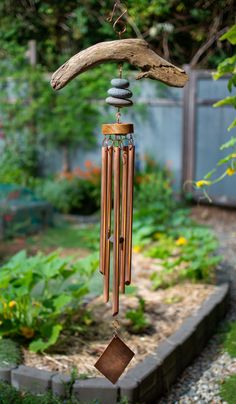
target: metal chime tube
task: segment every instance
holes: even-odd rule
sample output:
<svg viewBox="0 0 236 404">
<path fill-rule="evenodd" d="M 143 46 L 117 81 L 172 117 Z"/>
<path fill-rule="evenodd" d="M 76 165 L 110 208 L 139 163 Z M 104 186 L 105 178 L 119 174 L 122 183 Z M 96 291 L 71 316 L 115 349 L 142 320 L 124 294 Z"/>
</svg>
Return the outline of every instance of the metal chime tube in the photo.
<svg viewBox="0 0 236 404">
<path fill-rule="evenodd" d="M 120 268 L 120 289 L 123 294 L 125 291 L 125 279 L 126 257 L 127 235 L 127 203 L 128 181 L 128 146 L 124 146 L 122 152 L 122 209 L 121 230 L 121 234 L 122 240 L 121 245 Z"/>
<path fill-rule="evenodd" d="M 114 150 L 114 227 L 113 248 L 114 252 L 113 261 L 113 266 L 114 270 L 113 275 L 113 316 L 118 314 L 119 308 L 119 293 L 120 271 L 120 147 L 115 145 Z"/>
<path fill-rule="evenodd" d="M 112 180 L 113 158 L 113 148 L 112 146 L 108 148 L 107 174 L 107 178 L 106 201 L 106 206 L 107 212 L 106 219 L 107 217 L 106 224 L 106 237 L 105 244 L 106 242 L 105 249 L 106 253 L 105 258 L 104 285 L 104 301 L 106 304 L 109 300 L 109 293 L 110 271 L 110 247 L 111 225 L 111 221 L 112 199 Z"/>
<path fill-rule="evenodd" d="M 106 197 L 107 189 L 107 169 L 108 153 L 108 149 L 105 145 L 102 148 L 102 159 L 101 180 L 101 218 L 100 239 L 100 271 L 103 275 L 105 272 L 106 248 L 106 236 L 107 214 L 107 195 Z"/>
<path fill-rule="evenodd" d="M 132 235 L 133 213 L 133 192 L 134 170 L 135 147 L 134 145 L 133 145 L 129 145 L 128 148 L 128 175 L 127 198 L 127 230 L 126 235 L 127 239 L 126 244 L 126 273 L 125 282 L 128 286 L 131 282 L 131 272 L 132 250 Z"/>
</svg>

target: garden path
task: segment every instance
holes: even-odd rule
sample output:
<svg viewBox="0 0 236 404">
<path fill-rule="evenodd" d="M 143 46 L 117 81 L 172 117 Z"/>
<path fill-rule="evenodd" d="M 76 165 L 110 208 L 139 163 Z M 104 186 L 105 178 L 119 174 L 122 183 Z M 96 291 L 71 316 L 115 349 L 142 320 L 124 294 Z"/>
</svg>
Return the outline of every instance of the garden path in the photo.
<svg viewBox="0 0 236 404">
<path fill-rule="evenodd" d="M 214 404 L 225 403 L 220 396 L 220 386 L 229 375 L 236 373 L 236 358 L 231 358 L 228 353 L 223 351 L 219 341 L 219 335 L 215 335 L 209 342 L 207 346 L 199 357 L 195 360 L 193 364 L 186 369 L 178 381 L 172 388 L 168 395 L 158 402 L 160 404 L 188 404 L 192 403 L 205 404 L 211 403 Z M 231 280 L 231 306 L 226 320 L 236 321 L 236 219 L 236 214 L 235 210 L 229 210 L 212 207 L 197 207 L 193 208 L 192 215 L 194 219 L 201 223 L 213 228 L 219 240 L 219 252 L 224 258 L 217 271 L 217 277 L 219 282 Z"/>
</svg>

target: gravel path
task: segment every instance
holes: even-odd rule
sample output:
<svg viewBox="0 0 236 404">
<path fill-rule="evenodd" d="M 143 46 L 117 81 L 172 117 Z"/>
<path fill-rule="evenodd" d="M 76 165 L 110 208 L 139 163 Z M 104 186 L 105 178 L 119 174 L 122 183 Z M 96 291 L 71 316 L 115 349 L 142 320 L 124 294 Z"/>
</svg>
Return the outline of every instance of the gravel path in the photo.
<svg viewBox="0 0 236 404">
<path fill-rule="evenodd" d="M 158 402 L 160 404 L 188 404 L 192 403 L 205 404 L 211 403 L 212 404 L 224 403 L 219 394 L 220 384 L 230 375 L 236 372 L 236 358 L 232 358 L 226 353 L 221 350 L 217 335 L 211 339 L 211 340 L 200 356 L 194 361 L 193 365 L 188 367 L 183 373 L 181 377 L 171 389 L 169 394 Z M 224 256 L 224 260 L 218 270 L 218 281 L 231 280 L 231 308 L 226 320 L 236 320 L 236 219 L 236 212 L 231 210 L 220 209 L 213 207 L 195 207 L 192 215 L 197 221 L 207 225 L 214 229 L 220 244 L 219 253 Z"/>
</svg>

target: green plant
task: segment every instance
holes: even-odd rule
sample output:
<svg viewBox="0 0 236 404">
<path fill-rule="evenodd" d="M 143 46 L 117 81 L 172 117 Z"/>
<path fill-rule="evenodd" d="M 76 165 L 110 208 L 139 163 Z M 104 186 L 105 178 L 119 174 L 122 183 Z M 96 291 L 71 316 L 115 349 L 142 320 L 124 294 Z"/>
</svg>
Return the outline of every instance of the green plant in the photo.
<svg viewBox="0 0 236 404">
<path fill-rule="evenodd" d="M 132 333 L 138 334 L 142 333 L 150 327 L 150 323 L 146 315 L 145 314 L 145 302 L 143 298 L 139 298 L 139 304 L 137 309 L 132 310 L 128 310 L 126 313 L 126 318 L 130 320 L 130 324 L 129 328 Z"/>
<path fill-rule="evenodd" d="M 74 313 L 81 311 L 81 319 L 83 319 L 83 311 L 81 307 L 82 298 L 89 292 L 88 283 L 97 266 L 97 260 L 92 256 L 75 263 L 71 262 L 71 258 L 60 258 L 58 252 L 54 252 L 48 256 L 41 253 L 31 257 L 27 257 L 26 252 L 22 251 L 13 257 L 1 267 L 0 278 L 1 291 L 0 306 L 0 335 L 14 337 L 19 336 L 31 342 L 29 347 L 33 351 L 43 351 L 57 342 L 61 331 L 65 328 L 70 328 L 71 319 Z"/>
<path fill-rule="evenodd" d="M 36 189 L 37 194 L 49 202 L 59 211 L 65 213 L 71 213 L 90 214 L 95 212 L 99 209 L 100 203 L 100 185 L 92 182 L 88 180 L 79 178 L 74 178 L 70 180 L 64 179 L 45 180 L 41 182 Z"/>
<path fill-rule="evenodd" d="M 195 183 L 196 188 L 203 188 L 206 197 L 209 198 L 205 189 L 208 186 L 210 186 L 220 181 L 224 178 L 228 176 L 233 176 L 236 172 L 236 136 L 232 135 L 229 141 L 223 144 L 220 148 L 220 150 L 229 150 L 226 156 L 218 161 L 217 167 L 212 170 L 204 176 L 204 178 L 200 180 Z M 213 76 L 214 79 L 217 80 L 223 76 L 229 75 L 228 86 L 228 91 L 232 94 L 225 98 L 214 104 L 214 107 L 219 107 L 229 105 L 235 109 L 236 109 L 236 96 L 233 91 L 236 87 L 236 53 L 232 57 L 228 57 L 219 64 L 217 68 L 217 72 Z M 219 39 L 224 40 L 228 40 L 229 44 L 236 45 L 236 25 L 234 25 Z M 236 127 L 236 117 L 228 127 L 228 131 L 230 131 Z M 222 169 L 223 167 L 223 172 L 214 179 L 211 178 L 216 172 L 218 168 Z"/>
<path fill-rule="evenodd" d="M 20 363 L 22 359 L 22 354 L 21 350 L 19 346 L 15 341 L 8 339 L 0 339 L 0 366 L 3 367 L 8 366 L 13 364 L 14 365 L 20 364 Z"/>
<path fill-rule="evenodd" d="M 39 249 L 52 248 L 60 248 L 64 249 L 71 248 L 84 248 L 95 251 L 98 251 L 99 247 L 99 234 L 100 224 L 71 225 L 67 223 L 58 223 L 53 227 L 47 228 L 41 233 L 35 236 L 31 236 L 26 239 L 28 245 L 35 245 L 36 242 Z"/>
<path fill-rule="evenodd" d="M 228 323 L 226 332 L 224 333 L 223 334 L 223 345 L 224 349 L 228 352 L 231 357 L 236 357 L 236 322 L 231 322 L 229 323 Z"/>
<path fill-rule="evenodd" d="M 235 385 L 236 387 L 236 375 L 232 375 L 224 381 L 220 388 L 220 395 L 224 401 L 225 402 L 228 404 L 236 404 Z"/>
<path fill-rule="evenodd" d="M 18 391 L 14 388 L 6 383 L 0 382 L 0 404 L 79 404 L 79 402 L 76 398 L 72 397 L 62 400 L 55 396 L 50 393 L 36 395 L 26 392 L 22 392 Z"/>
<path fill-rule="evenodd" d="M 221 257 L 214 254 L 218 245 L 215 237 L 209 229 L 197 225 L 193 222 L 189 222 L 190 226 L 177 229 L 169 229 L 168 236 L 160 234 L 159 236 L 159 240 L 151 244 L 151 246 L 146 249 L 145 254 L 154 258 L 160 258 L 163 269 L 153 273 L 151 277 L 154 290 L 160 287 L 167 287 L 176 283 L 182 280 L 188 279 L 192 281 L 200 281 L 209 282 L 213 280 L 214 276 L 214 269 L 221 259 Z"/>
</svg>

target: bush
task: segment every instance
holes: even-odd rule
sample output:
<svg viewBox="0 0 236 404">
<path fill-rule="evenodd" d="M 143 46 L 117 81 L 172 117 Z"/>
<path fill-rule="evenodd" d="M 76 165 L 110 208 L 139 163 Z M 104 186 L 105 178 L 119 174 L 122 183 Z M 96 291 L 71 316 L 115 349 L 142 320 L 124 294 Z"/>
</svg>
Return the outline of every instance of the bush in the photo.
<svg viewBox="0 0 236 404">
<path fill-rule="evenodd" d="M 85 170 L 83 170 L 78 167 L 71 172 L 58 174 L 60 175 L 56 179 L 50 180 L 40 181 L 36 189 L 37 194 L 44 198 L 62 213 L 70 213 L 91 214 L 95 212 L 100 208 L 100 168 L 94 165 L 89 161 L 85 161 Z"/>
<path fill-rule="evenodd" d="M 0 302 L 0 336 L 20 337 L 26 341 L 30 341 L 30 349 L 33 351 L 43 351 L 57 342 L 60 332 L 65 328 L 70 327 L 71 316 L 81 310 L 82 298 L 89 292 L 88 283 L 97 266 L 97 261 L 92 257 L 87 258 L 75 263 L 71 263 L 71 258 L 60 258 L 58 252 L 54 252 L 49 255 L 44 255 L 40 253 L 32 257 L 27 257 L 26 252 L 22 251 L 10 259 L 6 264 L 1 267 L 0 276 L 1 293 Z M 81 323 L 83 317 L 81 313 Z"/>
<path fill-rule="evenodd" d="M 203 281 L 208 282 L 213 280 L 215 266 L 220 261 L 221 257 L 214 255 L 217 246 L 217 242 L 213 232 L 202 226 L 197 225 L 189 216 L 189 211 L 175 200 L 171 184 L 172 178 L 169 170 L 156 164 L 147 158 L 147 165 L 145 171 L 136 178 L 136 182 L 135 189 L 136 195 L 134 217 L 134 232 L 133 239 L 134 249 L 138 252 L 143 251 L 145 255 L 160 259 L 163 270 L 153 273 L 151 277 L 154 289 L 161 287 L 167 287 L 184 279 L 189 279 L 193 281 Z"/>
</svg>

